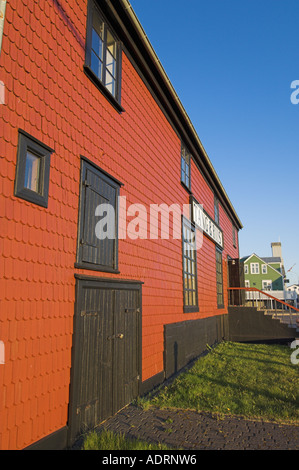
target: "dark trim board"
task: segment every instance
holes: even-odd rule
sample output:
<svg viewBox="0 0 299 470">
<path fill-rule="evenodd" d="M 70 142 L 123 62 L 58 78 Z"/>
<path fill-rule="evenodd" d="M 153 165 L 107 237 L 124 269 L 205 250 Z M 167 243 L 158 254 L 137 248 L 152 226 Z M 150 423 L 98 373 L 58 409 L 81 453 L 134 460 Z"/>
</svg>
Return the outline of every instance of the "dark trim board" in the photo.
<svg viewBox="0 0 299 470">
<path fill-rule="evenodd" d="M 164 364 L 165 378 L 167 379 L 185 367 L 189 363 L 207 350 L 207 345 L 212 345 L 220 342 L 224 339 L 228 339 L 228 315 L 226 314 L 206 318 L 165 325 L 164 330 Z"/>
<path fill-rule="evenodd" d="M 274 318 L 270 315 L 266 315 L 263 311 L 259 311 L 254 307 L 247 307 L 237 306 L 235 307 L 229 307 L 229 340 L 233 342 L 253 342 L 257 343 L 274 342 L 278 343 L 283 341 L 286 342 L 292 342 L 296 337 L 296 328 L 289 328 L 288 324 L 281 323 L 279 319 Z"/>
<path fill-rule="evenodd" d="M 164 370 L 159 373 L 151 377 L 142 383 L 140 387 L 140 396 L 146 395 L 146 394 L 150 392 L 163 383 L 165 379 L 165 375 Z"/>
<path fill-rule="evenodd" d="M 67 447 L 67 436 L 68 430 L 67 426 L 66 426 L 54 432 L 43 438 L 31 445 L 25 448 L 24 450 L 65 450 Z"/>
</svg>

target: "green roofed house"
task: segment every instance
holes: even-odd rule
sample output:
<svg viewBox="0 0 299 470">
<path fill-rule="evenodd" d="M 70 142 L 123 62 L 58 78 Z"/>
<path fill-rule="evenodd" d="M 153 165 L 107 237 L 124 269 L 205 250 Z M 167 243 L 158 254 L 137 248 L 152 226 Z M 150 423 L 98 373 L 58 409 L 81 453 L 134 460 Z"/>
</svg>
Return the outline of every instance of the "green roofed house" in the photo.
<svg viewBox="0 0 299 470">
<path fill-rule="evenodd" d="M 254 253 L 241 259 L 244 265 L 244 271 L 245 287 L 255 288 L 261 291 L 266 291 L 274 297 L 280 300 L 287 301 L 291 300 L 289 293 L 285 288 L 285 284 L 286 280 L 284 264 L 281 251 L 281 242 L 276 242 L 271 244 L 272 250 L 272 257 L 261 257 Z M 252 298 L 252 296 L 247 295 L 247 298 Z"/>
<path fill-rule="evenodd" d="M 249 256 L 241 259 L 244 263 L 244 267 L 245 287 L 253 287 L 263 291 L 284 291 L 284 277 L 280 264 L 279 258 L 262 258 L 254 253 Z"/>
</svg>

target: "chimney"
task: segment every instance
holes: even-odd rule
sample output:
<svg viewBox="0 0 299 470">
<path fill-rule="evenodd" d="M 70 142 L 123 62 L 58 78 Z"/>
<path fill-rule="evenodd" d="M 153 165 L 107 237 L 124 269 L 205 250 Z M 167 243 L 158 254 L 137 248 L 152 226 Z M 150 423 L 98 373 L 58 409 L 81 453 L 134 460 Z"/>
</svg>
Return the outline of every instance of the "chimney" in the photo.
<svg viewBox="0 0 299 470">
<path fill-rule="evenodd" d="M 279 257 L 281 260 L 282 262 L 282 255 L 281 242 L 273 242 L 272 244 L 271 242 L 272 252 L 272 256 L 275 257 Z"/>
</svg>

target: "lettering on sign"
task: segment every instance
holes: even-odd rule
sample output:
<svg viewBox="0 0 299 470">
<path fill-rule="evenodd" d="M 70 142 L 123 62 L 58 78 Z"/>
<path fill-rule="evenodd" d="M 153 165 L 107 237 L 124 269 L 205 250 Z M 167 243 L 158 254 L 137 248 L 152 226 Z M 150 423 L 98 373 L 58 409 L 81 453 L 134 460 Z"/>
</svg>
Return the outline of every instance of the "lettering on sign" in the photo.
<svg viewBox="0 0 299 470">
<path fill-rule="evenodd" d="M 222 248 L 224 247 L 223 240 L 223 233 L 219 226 L 213 221 L 203 208 L 201 204 L 200 204 L 191 196 L 191 211 L 192 215 L 191 216 L 192 222 L 210 238 L 220 247 Z"/>
</svg>

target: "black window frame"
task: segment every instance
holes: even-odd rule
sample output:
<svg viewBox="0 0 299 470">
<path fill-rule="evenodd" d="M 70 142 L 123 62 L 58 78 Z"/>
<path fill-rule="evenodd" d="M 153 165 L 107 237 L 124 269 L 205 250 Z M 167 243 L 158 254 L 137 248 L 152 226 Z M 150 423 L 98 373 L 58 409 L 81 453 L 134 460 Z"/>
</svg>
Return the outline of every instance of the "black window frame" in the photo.
<svg viewBox="0 0 299 470">
<path fill-rule="evenodd" d="M 217 302 L 217 306 L 220 310 L 220 308 L 224 308 L 224 294 L 223 273 L 223 250 L 222 250 L 216 246 L 215 248 L 216 250 L 216 286 Z M 219 280 L 219 276 L 221 276 L 221 280 Z M 219 285 L 221 288 L 221 290 L 219 290 Z"/>
<path fill-rule="evenodd" d="M 188 313 L 199 312 L 198 289 L 197 263 L 196 244 L 196 229 L 194 225 L 189 220 L 182 216 L 182 242 L 183 284 L 183 303 L 184 307 L 183 309 L 184 313 Z M 186 239 L 184 232 L 184 228 L 185 228 L 195 235 L 192 241 Z M 186 244 L 189 245 L 193 245 L 193 249 L 191 246 L 191 251 L 194 255 L 194 257 L 186 255 L 187 250 L 185 248 Z M 189 288 L 188 283 L 191 279 L 195 279 L 195 289 Z M 192 305 L 190 305 L 189 298 L 190 300 L 189 294 L 192 293 Z M 194 273 L 191 267 L 191 273 L 189 267 L 193 265 L 194 267 Z M 188 306 L 186 300 L 186 296 L 188 296 Z M 193 294 L 195 294 L 195 304 L 193 298 L 194 300 Z"/>
<path fill-rule="evenodd" d="M 119 273 L 118 266 L 118 237 L 119 215 L 118 197 L 120 192 L 120 188 L 123 184 L 104 170 L 85 157 L 81 155 L 81 167 L 80 190 L 79 209 L 78 226 L 77 249 L 77 253 L 75 266 L 76 268 L 113 273 Z M 86 182 L 86 170 L 89 169 L 100 177 L 105 182 L 115 189 L 115 231 L 113 265 L 108 265 L 90 262 L 83 260 L 84 236 L 85 209 L 86 195 L 86 190 L 89 186 Z"/>
<path fill-rule="evenodd" d="M 220 223 L 219 225 L 220 218 L 220 216 L 219 207 L 220 207 L 218 198 L 215 195 L 214 198 L 214 220 L 219 227 Z"/>
<path fill-rule="evenodd" d="M 233 243 L 233 247 L 236 248 L 237 246 L 237 230 L 235 226 L 234 225 L 233 223 L 232 228 L 232 233 Z"/>
<path fill-rule="evenodd" d="M 88 76 L 99 90 L 101 91 L 114 107 L 120 112 L 125 111 L 121 105 L 121 81 L 122 59 L 122 44 L 112 28 L 101 10 L 95 0 L 89 0 L 88 3 L 87 15 L 86 36 L 85 59 L 84 70 Z M 92 40 L 93 17 L 96 13 L 104 25 L 103 64 L 103 76 L 101 80 L 91 68 Z M 105 57 L 106 59 L 107 29 L 115 40 L 116 44 L 116 89 L 115 96 L 109 91 L 105 84 L 106 62 Z"/>
<path fill-rule="evenodd" d="M 192 155 L 185 144 L 181 141 L 181 174 L 180 179 L 181 177 L 181 182 L 186 189 L 190 192 L 191 192 L 191 165 Z M 188 166 L 188 175 L 185 169 L 187 164 Z M 186 156 L 188 160 L 188 162 L 187 163 Z M 187 182 L 187 178 L 188 176 L 188 180 Z"/>
<path fill-rule="evenodd" d="M 17 197 L 46 208 L 48 207 L 49 184 L 50 172 L 50 164 L 51 154 L 55 151 L 23 130 L 19 128 L 17 159 L 15 180 L 14 195 Z M 39 188 L 37 192 L 25 186 L 26 161 L 28 151 L 40 159 L 39 170 Z"/>
</svg>

